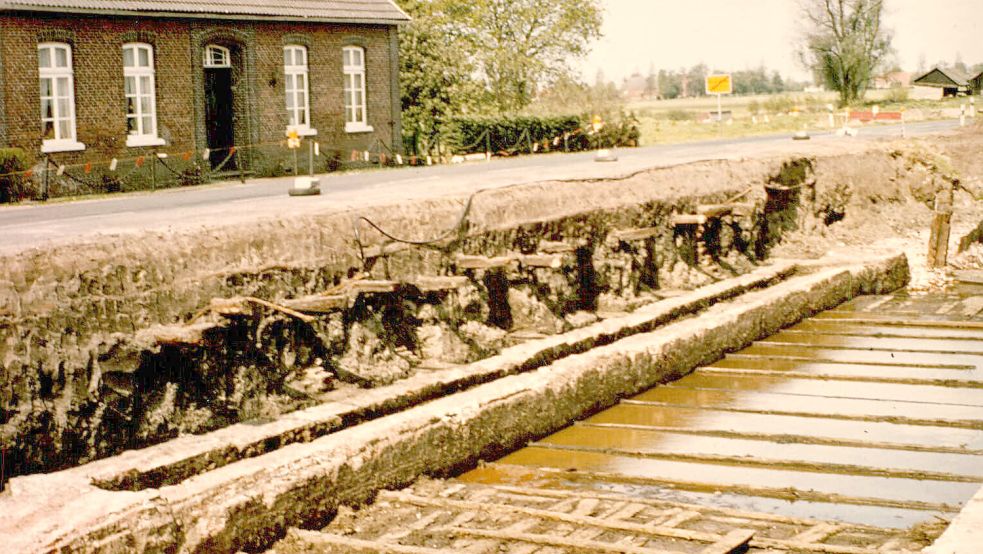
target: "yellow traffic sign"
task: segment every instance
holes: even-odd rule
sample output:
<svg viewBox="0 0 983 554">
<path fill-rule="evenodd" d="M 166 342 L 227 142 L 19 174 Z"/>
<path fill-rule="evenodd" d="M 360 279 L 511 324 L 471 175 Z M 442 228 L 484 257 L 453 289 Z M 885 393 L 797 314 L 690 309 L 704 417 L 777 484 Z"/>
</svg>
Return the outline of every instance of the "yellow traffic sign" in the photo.
<svg viewBox="0 0 983 554">
<path fill-rule="evenodd" d="M 715 75 L 710 75 L 706 77 L 706 90 L 707 94 L 732 94 L 732 79 L 730 74 L 717 74 Z"/>
</svg>

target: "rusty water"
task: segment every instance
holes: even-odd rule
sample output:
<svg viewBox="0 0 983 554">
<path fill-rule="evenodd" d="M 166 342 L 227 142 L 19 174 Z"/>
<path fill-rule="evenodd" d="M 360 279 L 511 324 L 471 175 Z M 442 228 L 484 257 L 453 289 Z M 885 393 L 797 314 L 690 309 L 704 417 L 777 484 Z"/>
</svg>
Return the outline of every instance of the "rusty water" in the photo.
<svg viewBox="0 0 983 554">
<path fill-rule="evenodd" d="M 964 284 L 939 292 L 864 296 L 773 335 L 673 383 L 658 386 L 459 478 L 466 482 L 535 485 L 623 492 L 638 496 L 887 527 L 907 527 L 939 518 L 950 519 L 983 483 L 983 286 Z"/>
</svg>

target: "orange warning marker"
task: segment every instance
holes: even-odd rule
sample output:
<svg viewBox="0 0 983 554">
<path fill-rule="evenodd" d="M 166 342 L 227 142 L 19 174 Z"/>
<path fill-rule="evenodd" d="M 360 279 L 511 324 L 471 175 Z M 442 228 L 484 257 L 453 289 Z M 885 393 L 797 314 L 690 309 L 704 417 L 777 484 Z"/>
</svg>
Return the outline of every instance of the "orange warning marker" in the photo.
<svg viewBox="0 0 983 554">
<path fill-rule="evenodd" d="M 85 164 L 84 169 L 85 174 L 90 174 L 92 170 L 92 164 L 93 163 L 89 162 Z"/>
<path fill-rule="evenodd" d="M 188 151 L 183 153 L 182 158 L 184 161 L 188 161 L 190 160 L 192 156 L 192 152 L 190 151 Z"/>
<path fill-rule="evenodd" d="M 135 164 L 137 168 L 139 168 L 143 166 L 144 162 L 144 157 L 142 156 L 137 158 L 136 157 Z"/>
</svg>

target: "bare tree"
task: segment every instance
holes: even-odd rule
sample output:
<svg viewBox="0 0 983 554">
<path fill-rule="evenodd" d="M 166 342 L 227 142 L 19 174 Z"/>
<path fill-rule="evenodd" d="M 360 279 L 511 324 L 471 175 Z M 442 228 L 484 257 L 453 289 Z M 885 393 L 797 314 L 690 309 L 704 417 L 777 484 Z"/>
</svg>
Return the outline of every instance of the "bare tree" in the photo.
<svg viewBox="0 0 983 554">
<path fill-rule="evenodd" d="M 892 51 L 891 46 L 892 33 L 882 26 L 883 0 L 800 0 L 807 27 L 799 49 L 799 56 L 805 66 L 812 69 L 825 82 L 826 86 L 840 93 L 840 105 L 847 105 L 862 99 L 875 72 Z"/>
</svg>

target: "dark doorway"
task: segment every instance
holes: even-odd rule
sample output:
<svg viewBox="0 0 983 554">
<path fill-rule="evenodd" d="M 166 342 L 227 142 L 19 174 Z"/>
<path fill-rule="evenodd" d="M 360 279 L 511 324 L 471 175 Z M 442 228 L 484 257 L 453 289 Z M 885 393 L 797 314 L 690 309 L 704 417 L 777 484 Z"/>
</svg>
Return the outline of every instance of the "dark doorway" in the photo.
<svg viewBox="0 0 983 554">
<path fill-rule="evenodd" d="M 206 68 L 204 72 L 205 80 L 205 113 L 207 144 L 210 151 L 209 157 L 212 169 L 216 169 L 229 155 L 229 150 L 234 144 L 234 105 L 231 68 Z M 229 170 L 236 169 L 236 157 L 235 155 L 223 166 L 221 170 Z"/>
</svg>

